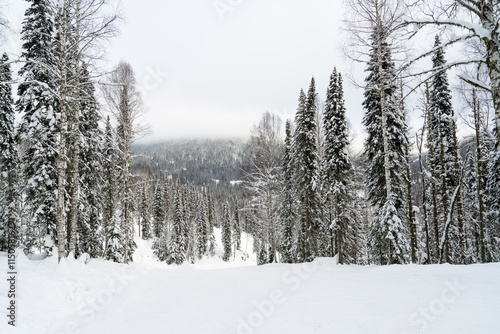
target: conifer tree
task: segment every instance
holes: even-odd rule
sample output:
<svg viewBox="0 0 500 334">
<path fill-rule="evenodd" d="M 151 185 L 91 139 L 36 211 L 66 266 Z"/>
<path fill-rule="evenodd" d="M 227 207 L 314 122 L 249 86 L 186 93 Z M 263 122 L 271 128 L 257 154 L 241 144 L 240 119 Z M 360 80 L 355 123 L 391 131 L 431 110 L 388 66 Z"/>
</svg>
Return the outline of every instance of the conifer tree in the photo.
<svg viewBox="0 0 500 334">
<path fill-rule="evenodd" d="M 172 228 L 172 234 L 171 243 L 169 247 L 170 251 L 170 258 L 169 262 L 174 263 L 180 265 L 185 261 L 186 257 L 187 246 L 186 233 L 186 226 L 185 217 L 181 192 L 178 188 L 175 191 L 174 200 Z"/>
<path fill-rule="evenodd" d="M 162 230 L 160 234 L 160 237 L 154 239 L 154 241 L 152 247 L 154 253 L 157 257 L 159 261 L 165 261 L 170 264 L 173 263 L 169 248 L 170 242 L 169 236 L 167 230 L 167 224 L 164 224 Z"/>
<path fill-rule="evenodd" d="M 16 210 L 18 199 L 18 188 L 16 184 L 16 174 L 18 163 L 14 129 L 15 114 L 14 109 L 11 84 L 12 78 L 8 55 L 4 53 L 0 60 L 0 251 L 4 251 L 15 248 L 19 245 L 19 227 Z"/>
<path fill-rule="evenodd" d="M 232 227 L 232 239 L 234 244 L 234 248 L 235 252 L 241 249 L 241 235 L 242 231 L 241 226 L 239 212 L 238 202 L 237 201 L 235 202 L 234 217 Z"/>
<path fill-rule="evenodd" d="M 117 214 L 117 191 L 118 185 L 117 174 L 117 163 L 118 155 L 115 143 L 115 138 L 109 116 L 106 121 L 103 152 L 104 150 L 103 169 L 103 183 L 102 187 L 103 199 L 103 225 L 105 258 L 117 262 L 123 262 L 124 250 L 124 241 Z"/>
<path fill-rule="evenodd" d="M 465 247 L 463 220 L 461 197 L 460 190 L 457 197 L 452 196 L 459 185 L 459 174 L 458 142 L 456 135 L 456 126 L 452 104 L 451 93 L 446 72 L 438 70 L 446 64 L 443 48 L 437 48 L 441 45 L 439 36 L 436 36 L 434 45 L 437 50 L 433 56 L 433 68 L 437 70 L 437 74 L 433 77 L 430 89 L 430 111 L 428 126 L 428 143 L 430 155 L 428 159 L 436 189 L 436 221 L 438 225 L 436 229 L 440 232 L 435 241 L 439 246 L 435 247 L 438 252 L 437 257 L 440 262 L 444 260 L 448 262 L 463 262 Z M 452 205 L 456 208 L 454 212 L 450 212 Z M 449 213 L 453 221 L 448 221 Z M 456 205 L 451 202 L 456 200 Z"/>
<path fill-rule="evenodd" d="M 150 198 L 148 187 L 144 186 L 141 192 L 141 201 L 139 209 L 140 215 L 141 225 L 142 239 L 145 240 L 149 239 L 151 236 L 151 211 Z M 158 184 L 156 188 L 161 190 L 161 186 Z M 156 195 L 153 204 L 155 207 L 156 202 Z M 153 216 L 155 213 L 153 209 Z M 162 208 L 162 203 L 160 203 L 160 204 Z M 162 200 L 162 197 L 159 198 Z M 153 217 L 156 219 L 156 216 Z M 163 211 L 162 214 L 163 219 Z M 155 209 L 156 207 L 152 208 Z"/>
<path fill-rule="evenodd" d="M 163 189 L 161 183 L 157 184 L 154 196 L 153 209 L 153 233 L 154 237 L 160 237 L 163 227 L 165 218 L 164 205 L 164 194 Z M 144 239 L 144 234 L 143 237 Z"/>
<path fill-rule="evenodd" d="M 80 199 L 78 207 L 78 242 L 78 253 L 86 252 L 92 257 L 97 257 L 101 255 L 103 251 L 104 241 L 102 233 L 102 213 L 104 205 L 103 190 L 105 156 L 103 156 L 103 149 L 104 137 L 101 129 L 99 125 L 101 118 L 99 112 L 98 104 L 95 97 L 95 87 L 90 81 L 86 63 L 82 64 L 82 74 L 80 80 L 81 89 L 80 114 L 79 129 L 80 127 L 79 154 L 79 167 Z"/>
<path fill-rule="evenodd" d="M 216 239 L 214 233 L 214 227 L 216 223 L 215 210 L 214 203 L 212 197 L 208 188 L 205 191 L 205 196 L 207 204 L 208 209 L 207 210 L 208 215 L 207 216 L 208 220 L 207 231 L 207 237 L 209 244 L 208 251 L 211 256 L 215 256 L 215 249 L 217 246 Z"/>
<path fill-rule="evenodd" d="M 295 156 L 294 161 L 296 168 L 295 172 L 297 192 L 299 203 L 299 214 L 301 222 L 301 228 L 299 233 L 303 234 L 302 236 L 303 244 L 299 244 L 300 261 L 312 261 L 316 255 L 317 248 L 316 241 L 320 224 L 319 213 L 319 208 L 320 202 L 318 197 L 319 175 L 319 163 L 317 143 L 316 104 L 316 94 L 315 81 L 313 77 L 310 85 L 307 98 L 302 90 L 300 94 L 299 105 L 295 119 L 296 127 L 294 139 L 294 152 Z"/>
<path fill-rule="evenodd" d="M 258 258 L 257 259 L 257 265 L 264 265 L 269 263 L 268 252 L 268 250 L 265 244 L 257 241 L 258 243 L 256 250 L 257 249 Z"/>
<path fill-rule="evenodd" d="M 163 209 L 164 217 L 163 219 L 165 223 L 167 231 L 168 231 L 167 217 L 169 217 L 170 211 L 172 205 L 171 200 L 172 184 L 167 176 L 165 179 L 163 183 Z"/>
<path fill-rule="evenodd" d="M 285 124 L 285 140 L 282 173 L 282 180 L 281 205 L 280 215 L 282 223 L 281 251 L 282 255 L 281 260 L 284 263 L 291 263 L 295 262 L 295 245 L 294 234 L 296 221 L 294 189 L 293 176 L 292 151 L 292 134 L 290 121 L 287 120 Z"/>
<path fill-rule="evenodd" d="M 228 205 L 225 203 L 223 207 L 223 214 L 221 224 L 221 240 L 223 247 L 224 252 L 223 255 L 222 259 L 225 261 L 229 261 L 232 252 L 231 249 L 231 219 Z"/>
<path fill-rule="evenodd" d="M 30 0 L 31 6 L 26 10 L 21 33 L 21 38 L 23 42 L 23 51 L 21 57 L 24 63 L 19 72 L 20 82 L 18 89 L 18 99 L 15 106 L 22 117 L 18 133 L 21 142 L 26 148 L 21 159 L 23 163 L 23 176 L 26 181 L 27 233 L 24 247 L 26 252 L 32 252 L 36 249 L 51 254 L 57 241 L 56 223 L 57 219 L 57 167 L 58 153 L 57 149 L 59 125 L 58 109 L 54 93 L 56 84 L 53 72 L 55 61 L 53 50 L 53 42 L 54 24 L 52 18 L 51 6 L 47 0 Z"/>
<path fill-rule="evenodd" d="M 207 253 L 208 235 L 208 227 L 207 208 L 206 197 L 201 192 L 198 200 L 199 206 L 196 223 L 196 233 L 197 255 L 198 259 L 200 259 Z"/>
<path fill-rule="evenodd" d="M 365 88 L 363 106 L 366 112 L 363 121 L 367 134 L 364 153 L 367 164 L 366 175 L 369 200 L 376 211 L 370 226 L 370 236 L 369 240 L 373 255 L 379 264 L 405 263 L 408 251 L 407 233 L 404 220 L 405 194 L 405 179 L 406 163 L 405 148 L 407 144 L 406 129 L 406 124 L 397 99 L 397 93 L 395 64 L 392 59 L 391 45 L 388 41 L 389 30 L 379 17 L 375 23 L 371 36 L 370 60 L 366 69 L 368 75 L 365 80 L 366 84 Z"/>
<path fill-rule="evenodd" d="M 110 221 L 107 222 L 106 235 L 106 244 L 105 248 L 104 255 L 107 260 L 113 261 L 119 263 L 123 263 L 125 254 L 124 241 L 123 234 L 121 228 L 121 224 L 119 224 L 117 215 L 113 215 Z"/>
<path fill-rule="evenodd" d="M 329 240 L 330 257 L 337 253 L 339 263 L 356 262 L 357 239 L 356 235 L 357 229 L 356 218 L 359 214 L 356 207 L 356 199 L 354 184 L 354 169 L 348 154 L 348 147 L 349 143 L 346 110 L 344 103 L 342 75 L 334 69 L 330 79 L 325 106 L 325 113 L 323 119 L 324 137 L 324 154 L 322 164 L 324 179 L 324 186 L 326 194 L 326 219 L 325 224 L 329 233 Z"/>
</svg>

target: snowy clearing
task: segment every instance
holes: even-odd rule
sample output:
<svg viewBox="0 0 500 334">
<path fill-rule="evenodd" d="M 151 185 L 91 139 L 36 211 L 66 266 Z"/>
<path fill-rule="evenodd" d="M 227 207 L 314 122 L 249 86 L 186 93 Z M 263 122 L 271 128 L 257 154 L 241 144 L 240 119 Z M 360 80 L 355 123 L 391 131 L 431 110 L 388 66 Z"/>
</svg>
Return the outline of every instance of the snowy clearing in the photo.
<svg viewBox="0 0 500 334">
<path fill-rule="evenodd" d="M 496 319 L 500 312 L 500 264 L 460 266 L 444 265 L 419 266 L 415 265 L 375 266 L 337 266 L 335 260 L 322 258 L 308 264 L 276 264 L 257 267 L 254 259 L 223 262 L 219 259 L 206 259 L 194 265 L 170 266 L 156 262 L 147 242 L 137 239 L 139 248 L 134 256 L 135 263 L 127 265 L 92 259 L 87 264 L 78 260 L 64 260 L 58 265 L 55 257 L 40 261 L 28 260 L 23 254 L 17 257 L 18 279 L 18 304 L 16 328 L 6 325 L 7 286 L 5 278 L 0 283 L 1 333 L 89 333 L 273 333 L 500 333 L 500 325 Z M 7 253 L 0 253 L 2 266 L 7 267 Z"/>
</svg>

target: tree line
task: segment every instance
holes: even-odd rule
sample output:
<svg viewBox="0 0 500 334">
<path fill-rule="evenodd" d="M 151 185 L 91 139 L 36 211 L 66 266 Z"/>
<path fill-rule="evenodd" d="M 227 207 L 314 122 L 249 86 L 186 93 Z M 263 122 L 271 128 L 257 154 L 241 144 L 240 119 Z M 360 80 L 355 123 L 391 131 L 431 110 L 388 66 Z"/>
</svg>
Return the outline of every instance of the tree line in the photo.
<svg viewBox="0 0 500 334">
<path fill-rule="evenodd" d="M 10 68 L 13 62 L 4 54 L 0 61 L 0 251 L 19 246 L 27 253 L 63 256 L 87 254 L 126 263 L 133 259 L 135 234 L 151 241 L 157 258 L 168 263 L 194 262 L 213 253 L 216 247 L 214 228 L 221 228 L 224 261 L 242 249 L 241 232 L 253 235 L 253 249 L 258 255 L 258 263 L 311 261 L 317 257 L 338 257 L 339 263 L 470 263 L 500 260 L 500 223 L 499 219 L 500 177 L 499 30 L 499 4 L 495 1 L 418 1 L 388 0 L 349 0 L 347 26 L 355 45 L 347 49 L 348 56 L 365 65 L 363 110 L 366 135 L 363 152 L 359 157 L 349 154 L 349 135 L 344 95 L 344 77 L 334 68 L 323 105 L 319 99 L 314 78 L 306 91 L 300 90 L 295 118 L 284 123 L 275 115 L 268 113 L 253 127 L 241 161 L 245 194 L 235 189 L 193 184 L 169 175 L 169 171 L 134 165 L 132 142 L 146 130 L 139 124 L 143 106 L 131 65 L 121 62 L 110 74 L 99 77 L 93 65 L 101 42 L 115 34 L 117 15 L 109 11 L 105 0 L 29 0 L 21 35 L 23 50 L 19 61 L 22 65 L 15 79 Z M 459 61 L 447 62 L 444 48 L 464 39 L 452 37 L 443 42 L 439 29 L 427 51 L 409 61 L 404 57 L 404 40 L 433 25 L 458 27 L 464 31 L 472 53 Z M 459 143 L 448 70 L 461 65 L 462 97 L 475 135 Z M 414 135 L 408 126 L 406 96 L 418 88 L 421 92 L 419 107 L 425 124 Z M 429 55 L 432 61 L 419 73 L 413 73 L 411 65 Z M 408 17 L 408 6 L 419 7 L 422 17 Z M 17 100 L 13 99 L 12 84 L 18 84 Z M 103 120 L 101 110 L 106 108 L 111 116 Z M 16 113 L 22 116 L 17 127 L 14 122 Z"/>
<path fill-rule="evenodd" d="M 346 50 L 348 56 L 365 65 L 363 108 L 365 112 L 363 123 L 367 135 L 359 165 L 355 166 L 350 155 L 342 77 L 335 69 L 332 73 L 323 110 L 319 109 L 314 77 L 307 93 L 301 90 L 295 120 L 285 122 L 285 142 L 276 139 L 281 131 L 281 119 L 267 113 L 253 130 L 250 143 L 253 147 L 253 165 L 248 174 L 247 185 L 252 197 L 249 206 L 259 227 L 259 263 L 309 261 L 319 256 L 338 256 L 339 263 L 469 263 L 499 261 L 500 223 L 498 213 L 498 153 L 499 148 L 498 125 L 498 59 L 498 46 L 499 4 L 494 1 L 457 1 L 444 7 L 445 1 L 438 2 L 442 7 L 422 1 L 413 2 L 380 0 L 361 1 L 353 0 L 347 2 L 351 16 L 346 25 L 354 43 Z M 410 61 L 394 57 L 405 52 L 404 41 L 428 25 L 459 27 L 466 31 L 476 53 L 472 57 L 448 64 L 445 58 L 444 48 L 464 38 L 457 38 L 443 43 L 438 33 L 428 51 Z M 459 65 L 463 67 L 461 96 L 466 105 L 466 113 L 474 127 L 474 135 L 460 145 L 457 135 L 457 115 L 454 109 L 447 71 Z M 424 125 L 416 134 L 414 143 L 407 122 L 406 95 L 418 87 L 422 90 L 420 104 Z M 409 66 L 425 56 L 430 56 L 432 65 L 420 72 L 428 77 L 409 72 Z M 424 15 L 429 7 L 433 16 L 423 19 L 407 18 L 408 7 L 419 7 Z M 495 110 L 493 127 L 489 125 L 489 110 Z M 478 60 L 477 51 L 487 55 Z M 414 87 L 409 86 L 415 78 L 419 81 Z M 472 22 L 462 20 L 465 13 Z M 417 27 L 409 32 L 406 28 L 413 25 Z"/>
<path fill-rule="evenodd" d="M 136 88 L 133 70 L 127 63 L 120 63 L 111 74 L 104 76 L 98 74 L 94 65 L 102 56 L 99 50 L 103 42 L 116 34 L 116 22 L 120 17 L 106 0 L 67 0 L 63 1 L 29 0 L 21 31 L 22 51 L 19 59 L 9 60 L 5 52 L 1 60 L 1 104 L 0 141 L 2 149 L 1 167 L 0 222 L 0 250 L 20 247 L 27 253 L 57 254 L 59 260 L 69 254 L 76 255 L 86 253 L 97 255 L 109 254 L 117 244 L 116 239 L 118 234 L 123 240 L 122 262 L 128 262 L 134 250 L 132 212 L 132 186 L 130 146 L 138 132 L 137 119 L 141 111 L 141 100 Z M 99 91 L 104 97 L 109 110 L 113 116 L 113 127 L 109 115 L 103 130 L 102 106 L 98 98 Z M 14 62 L 22 65 L 15 79 L 10 68 Z M 17 99 L 13 99 L 12 84 L 18 84 Z M 22 116 L 19 125 L 14 123 L 16 113 Z M 96 86 L 99 79 L 106 81 L 106 85 Z"/>
</svg>

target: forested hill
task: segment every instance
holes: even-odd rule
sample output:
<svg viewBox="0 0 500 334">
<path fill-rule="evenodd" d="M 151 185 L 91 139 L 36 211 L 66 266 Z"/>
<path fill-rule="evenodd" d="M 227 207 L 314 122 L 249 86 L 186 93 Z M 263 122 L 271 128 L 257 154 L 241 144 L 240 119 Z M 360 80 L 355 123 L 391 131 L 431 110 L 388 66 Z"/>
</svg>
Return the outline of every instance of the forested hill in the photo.
<svg viewBox="0 0 500 334">
<path fill-rule="evenodd" d="M 135 162 L 134 169 L 146 166 L 148 166 L 153 174 L 157 175 L 163 172 L 179 177 L 182 182 L 187 182 L 202 185 L 214 184 L 217 179 L 220 186 L 229 185 L 231 181 L 241 179 L 241 163 L 244 149 L 246 142 L 241 139 L 184 139 L 182 140 L 171 140 L 160 143 L 135 145 L 131 148 L 135 156 Z"/>
</svg>

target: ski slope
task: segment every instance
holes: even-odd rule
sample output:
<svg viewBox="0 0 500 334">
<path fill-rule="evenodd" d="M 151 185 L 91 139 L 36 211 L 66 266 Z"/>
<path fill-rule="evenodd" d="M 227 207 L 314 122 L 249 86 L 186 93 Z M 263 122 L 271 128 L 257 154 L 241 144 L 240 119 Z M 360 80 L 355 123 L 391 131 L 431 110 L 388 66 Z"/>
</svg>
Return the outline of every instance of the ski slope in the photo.
<svg viewBox="0 0 500 334">
<path fill-rule="evenodd" d="M 138 249 L 134 256 L 135 263 L 126 265 L 93 259 L 89 261 L 66 259 L 58 263 L 54 257 L 43 260 L 29 260 L 22 254 L 17 257 L 18 279 L 18 308 L 15 328 L 7 325 L 8 289 L 5 278 L 0 281 L 0 333 L 46 333 L 51 334 L 74 333 L 90 334 L 105 333 L 133 334 L 140 333 L 215 333 L 219 334 L 280 333 L 398 333 L 500 333 L 500 264 L 460 266 L 444 265 L 418 266 L 337 266 L 334 259 L 318 259 L 308 264 L 275 264 L 257 267 L 253 257 L 245 261 L 240 257 L 226 264 L 217 258 L 205 259 L 199 263 L 179 266 L 168 266 L 155 260 L 148 242 L 138 239 Z M 7 268 L 7 253 L 0 253 L 1 268 Z"/>
</svg>

